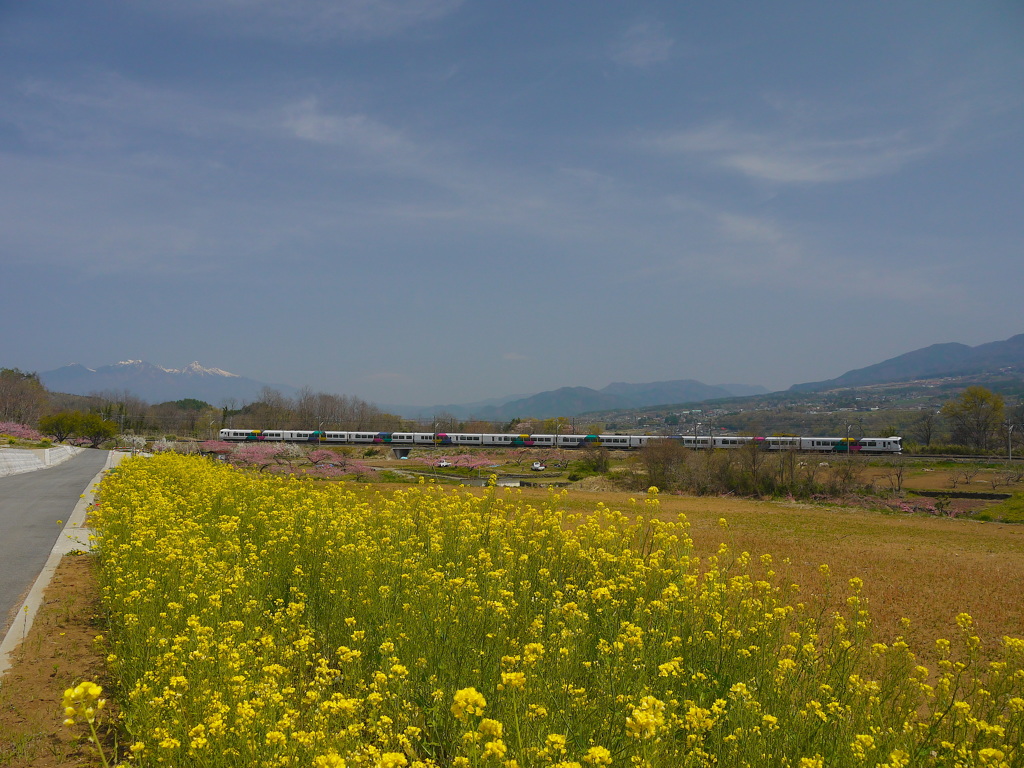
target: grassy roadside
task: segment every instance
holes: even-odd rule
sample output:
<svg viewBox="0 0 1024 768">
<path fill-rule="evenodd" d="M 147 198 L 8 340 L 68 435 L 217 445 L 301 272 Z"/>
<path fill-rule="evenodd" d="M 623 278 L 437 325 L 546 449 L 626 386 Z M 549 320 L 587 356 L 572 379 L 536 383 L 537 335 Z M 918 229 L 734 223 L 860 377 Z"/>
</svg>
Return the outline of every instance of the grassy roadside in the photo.
<svg viewBox="0 0 1024 768">
<path fill-rule="evenodd" d="M 93 641 L 100 630 L 96 618 L 98 594 L 93 569 L 96 563 L 91 556 L 68 556 L 61 561 L 34 622 L 12 658 L 12 666 L 0 681 L 0 766 L 44 768 L 96 765 L 95 755 L 82 737 L 82 728 L 64 728 L 61 696 L 64 690 L 84 679 L 103 680 L 104 662 Z"/>
</svg>

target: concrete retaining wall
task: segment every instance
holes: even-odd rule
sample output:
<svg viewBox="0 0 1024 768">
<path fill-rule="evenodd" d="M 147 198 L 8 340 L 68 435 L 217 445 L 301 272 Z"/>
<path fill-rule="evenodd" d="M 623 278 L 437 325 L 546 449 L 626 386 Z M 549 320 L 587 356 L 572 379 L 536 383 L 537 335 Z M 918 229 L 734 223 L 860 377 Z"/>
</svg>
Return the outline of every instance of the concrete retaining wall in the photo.
<svg viewBox="0 0 1024 768">
<path fill-rule="evenodd" d="M 5 476 L 43 469 L 60 464 L 86 449 L 80 447 L 60 445 L 50 449 L 22 449 L 0 448 L 0 476 Z"/>
</svg>

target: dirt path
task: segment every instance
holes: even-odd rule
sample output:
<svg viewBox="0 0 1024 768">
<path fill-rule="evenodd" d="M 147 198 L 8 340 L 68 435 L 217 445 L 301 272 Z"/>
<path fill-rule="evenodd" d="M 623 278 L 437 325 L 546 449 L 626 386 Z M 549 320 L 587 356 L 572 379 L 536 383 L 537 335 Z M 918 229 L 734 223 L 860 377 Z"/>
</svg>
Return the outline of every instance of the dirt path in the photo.
<svg viewBox="0 0 1024 768">
<path fill-rule="evenodd" d="M 61 697 L 65 689 L 85 680 L 103 681 L 104 661 L 93 639 L 101 632 L 96 620 L 98 593 L 93 572 L 94 560 L 88 556 L 65 556 L 60 563 L 35 620 L 14 655 L 11 667 L 0 681 L 0 766 L 43 768 L 93 766 L 98 763 L 91 746 L 82 739 L 83 728 L 64 728 Z"/>
</svg>

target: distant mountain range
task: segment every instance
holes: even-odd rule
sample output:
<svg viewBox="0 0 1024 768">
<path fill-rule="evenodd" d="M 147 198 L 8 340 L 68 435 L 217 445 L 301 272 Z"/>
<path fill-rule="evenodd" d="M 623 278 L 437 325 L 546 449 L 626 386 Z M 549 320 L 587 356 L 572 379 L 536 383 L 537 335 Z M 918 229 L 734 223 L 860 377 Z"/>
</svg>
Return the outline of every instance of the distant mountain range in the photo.
<svg viewBox="0 0 1024 768">
<path fill-rule="evenodd" d="M 504 421 L 519 417 L 547 418 L 557 416 L 569 417 L 589 412 L 638 408 L 663 404 L 700 402 L 704 400 L 762 394 L 770 391 L 763 387 L 737 384 L 709 385 L 693 380 L 670 381 L 638 384 L 614 383 L 598 390 L 587 387 L 565 387 L 528 396 L 520 396 L 465 405 L 442 405 L 427 407 L 401 406 L 380 406 L 385 410 L 399 414 L 407 418 L 424 418 L 443 412 L 461 419 L 477 419 L 485 421 Z"/>
<path fill-rule="evenodd" d="M 598 390 L 587 387 L 566 387 L 530 395 L 516 395 L 465 404 L 454 404 L 425 407 L 377 404 L 381 409 L 408 418 L 427 418 L 443 412 L 462 420 L 507 421 L 517 417 L 528 418 L 569 417 L 590 412 L 641 408 L 661 405 L 692 404 L 708 400 L 751 396 L 769 393 L 764 387 L 735 384 L 708 385 L 692 379 L 636 384 L 617 382 Z M 294 387 L 257 381 L 216 368 L 203 367 L 196 361 L 181 369 L 165 368 L 136 359 L 92 369 L 76 363 L 39 374 L 41 382 L 51 391 L 82 395 L 108 391 L 128 391 L 151 404 L 194 397 L 217 406 L 232 400 L 239 405 L 257 400 L 265 387 L 271 387 L 291 398 L 298 393 Z M 1024 378 L 1024 333 L 1008 339 L 972 347 L 957 343 L 934 344 L 867 367 L 853 370 L 833 379 L 794 385 L 789 391 L 809 392 L 929 379 L 1005 374 Z"/>
<path fill-rule="evenodd" d="M 600 390 L 584 387 L 567 387 L 531 395 L 516 395 L 468 404 L 423 407 L 377 404 L 381 409 L 408 418 L 428 418 L 440 412 L 448 413 L 460 419 L 507 420 L 516 417 L 546 418 L 553 416 L 572 416 L 591 411 L 641 407 L 666 403 L 691 402 L 715 398 L 767 393 L 766 388 L 743 385 L 709 386 L 693 379 L 641 384 L 613 383 Z M 291 398 L 298 392 L 294 387 L 257 381 L 217 368 L 206 367 L 194 362 L 180 369 L 166 368 L 141 360 L 129 360 L 92 369 L 77 363 L 39 374 L 41 382 L 51 391 L 80 395 L 104 392 L 129 392 L 150 404 L 192 398 L 219 405 L 233 399 L 238 406 L 257 400 L 265 387 L 271 387 Z"/>
<path fill-rule="evenodd" d="M 944 343 L 928 346 L 870 366 L 849 371 L 836 378 L 824 381 L 794 385 L 789 390 L 800 392 L 816 392 L 825 390 L 928 379 L 1000 373 L 1014 373 L 1019 376 L 1024 375 L 1024 334 L 1018 334 L 1004 341 L 991 342 L 973 347 L 958 343 Z"/>
<path fill-rule="evenodd" d="M 80 395 L 109 391 L 120 392 L 127 391 L 146 402 L 157 403 L 193 398 L 217 405 L 233 400 L 239 405 L 257 400 L 263 388 L 270 385 L 240 376 L 218 368 L 208 368 L 194 362 L 180 369 L 165 368 L 140 360 L 129 360 L 92 369 L 79 364 L 73 364 L 39 374 L 41 382 L 51 391 Z M 272 385 L 287 396 L 293 396 L 297 390 L 292 387 Z"/>
</svg>

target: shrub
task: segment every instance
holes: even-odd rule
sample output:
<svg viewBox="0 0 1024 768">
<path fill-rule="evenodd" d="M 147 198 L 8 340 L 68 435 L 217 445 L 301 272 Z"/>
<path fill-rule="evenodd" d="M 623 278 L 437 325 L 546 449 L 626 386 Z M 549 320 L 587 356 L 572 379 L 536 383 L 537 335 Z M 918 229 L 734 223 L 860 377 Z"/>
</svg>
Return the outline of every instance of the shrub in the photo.
<svg viewBox="0 0 1024 768">
<path fill-rule="evenodd" d="M 0 422 L 0 435 L 4 435 L 17 440 L 34 441 L 39 441 L 43 439 L 43 435 L 35 429 L 24 424 L 9 421 L 7 422 Z M 14 440 L 9 441 L 13 444 Z"/>
</svg>

